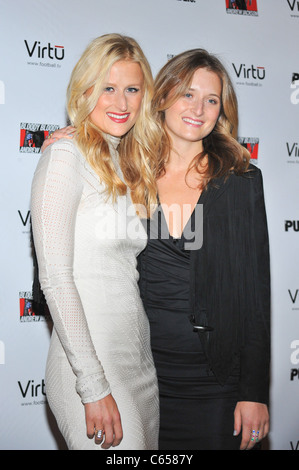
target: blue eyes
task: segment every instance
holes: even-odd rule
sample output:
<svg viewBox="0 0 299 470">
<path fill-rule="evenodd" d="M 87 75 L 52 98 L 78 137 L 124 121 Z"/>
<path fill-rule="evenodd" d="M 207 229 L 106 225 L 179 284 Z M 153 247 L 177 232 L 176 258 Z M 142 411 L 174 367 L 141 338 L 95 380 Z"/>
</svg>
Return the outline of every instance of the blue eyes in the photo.
<svg viewBox="0 0 299 470">
<path fill-rule="evenodd" d="M 126 92 L 131 93 L 137 93 L 140 89 L 136 87 L 128 87 L 126 90 Z M 112 93 L 116 90 L 115 89 L 114 87 L 107 86 L 109 87 L 105 87 L 104 90 L 105 92 Z"/>
<path fill-rule="evenodd" d="M 210 104 L 216 105 L 218 104 L 218 100 L 213 98 L 208 98 L 207 101 Z M 188 93 L 190 92 L 184 94 L 185 99 L 186 98 L 189 99 L 193 98 L 193 97 L 192 93 Z"/>
<path fill-rule="evenodd" d="M 129 91 L 127 92 L 133 93 L 137 93 L 139 90 L 140 89 L 135 87 L 131 87 L 127 89 Z"/>
</svg>

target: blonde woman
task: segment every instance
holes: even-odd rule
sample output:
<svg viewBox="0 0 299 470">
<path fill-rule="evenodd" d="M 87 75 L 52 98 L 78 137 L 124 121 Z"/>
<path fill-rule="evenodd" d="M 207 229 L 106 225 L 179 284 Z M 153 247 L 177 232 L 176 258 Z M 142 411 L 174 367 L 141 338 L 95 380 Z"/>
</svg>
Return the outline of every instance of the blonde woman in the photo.
<svg viewBox="0 0 299 470">
<path fill-rule="evenodd" d="M 31 211 L 33 234 L 39 269 L 39 278 L 54 324 L 46 370 L 46 387 L 48 401 L 69 449 L 82 450 L 116 447 L 120 449 L 157 449 L 159 413 L 156 375 L 150 348 L 149 324 L 139 295 L 137 282 L 136 257 L 146 246 L 146 235 L 133 204 L 143 207 L 146 213 L 156 200 L 156 187 L 153 175 L 155 167 L 155 142 L 159 141 L 156 126 L 149 112 L 152 95 L 152 78 L 149 65 L 138 44 L 131 38 L 111 33 L 96 39 L 88 46 L 72 72 L 67 94 L 67 105 L 69 117 L 76 130 L 73 140 L 62 139 L 45 150 L 37 166 L 32 185 Z"/>
</svg>

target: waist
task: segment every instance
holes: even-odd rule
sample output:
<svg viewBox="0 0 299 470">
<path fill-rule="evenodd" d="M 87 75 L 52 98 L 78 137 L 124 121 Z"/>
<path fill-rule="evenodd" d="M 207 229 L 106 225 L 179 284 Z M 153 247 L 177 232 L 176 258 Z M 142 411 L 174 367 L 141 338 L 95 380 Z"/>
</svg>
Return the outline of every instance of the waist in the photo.
<svg viewBox="0 0 299 470">
<path fill-rule="evenodd" d="M 158 376 L 171 377 L 200 377 L 212 375 L 207 362 L 205 354 L 201 351 L 197 352 L 186 352 L 171 350 L 153 348 L 153 356 Z"/>
</svg>

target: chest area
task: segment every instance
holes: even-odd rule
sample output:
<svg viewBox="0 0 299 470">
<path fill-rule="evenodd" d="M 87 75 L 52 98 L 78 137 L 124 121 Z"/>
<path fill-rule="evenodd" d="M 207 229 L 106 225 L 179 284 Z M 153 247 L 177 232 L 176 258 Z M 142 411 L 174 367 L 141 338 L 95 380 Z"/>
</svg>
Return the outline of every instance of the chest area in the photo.
<svg viewBox="0 0 299 470">
<path fill-rule="evenodd" d="M 196 178 L 192 178 L 186 179 L 185 175 L 166 175 L 157 181 L 159 201 L 164 213 L 170 235 L 177 238 L 180 237 L 194 210 L 199 200 L 201 194 L 201 190 L 199 187 L 199 180 Z"/>
<path fill-rule="evenodd" d="M 97 178 L 89 178 L 85 182 L 80 202 L 78 208 L 76 222 L 76 234 L 78 240 L 83 238 L 91 243 L 99 244 L 103 247 L 117 249 L 118 247 L 123 250 L 125 247 L 139 251 L 145 247 L 147 239 L 147 235 L 141 220 L 137 215 L 135 206 L 132 202 L 129 189 L 125 195 L 116 197 L 115 200 L 108 194 L 104 185 L 99 182 Z"/>
</svg>

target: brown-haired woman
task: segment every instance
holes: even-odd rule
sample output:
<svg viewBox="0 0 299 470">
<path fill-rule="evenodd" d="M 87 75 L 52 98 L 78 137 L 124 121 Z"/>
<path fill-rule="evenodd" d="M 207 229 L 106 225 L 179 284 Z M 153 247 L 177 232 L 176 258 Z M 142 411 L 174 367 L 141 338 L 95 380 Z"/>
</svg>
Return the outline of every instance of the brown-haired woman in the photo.
<svg viewBox="0 0 299 470">
<path fill-rule="evenodd" d="M 268 401 L 270 342 L 269 322 L 270 296 L 268 238 L 261 171 L 249 164 L 250 154 L 236 141 L 238 122 L 237 101 L 228 73 L 216 57 L 201 49 L 195 49 L 180 54 L 170 60 L 156 76 L 153 112 L 163 131 L 159 153 L 160 160 L 157 181 L 160 206 L 153 219 L 148 225 L 149 241 L 139 260 L 141 294 L 151 326 L 151 344 L 158 376 L 160 399 L 160 449 L 250 449 L 267 435 L 269 426 Z"/>
</svg>

